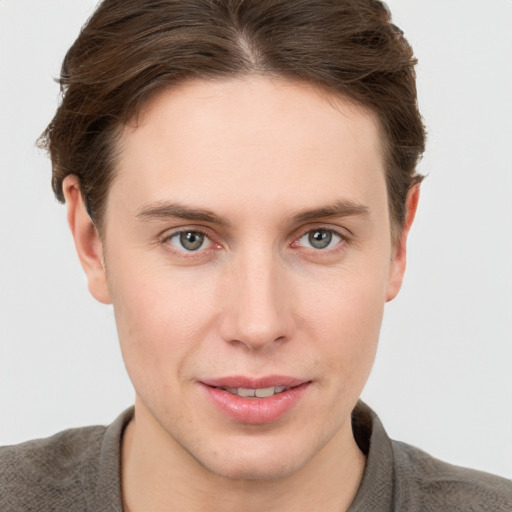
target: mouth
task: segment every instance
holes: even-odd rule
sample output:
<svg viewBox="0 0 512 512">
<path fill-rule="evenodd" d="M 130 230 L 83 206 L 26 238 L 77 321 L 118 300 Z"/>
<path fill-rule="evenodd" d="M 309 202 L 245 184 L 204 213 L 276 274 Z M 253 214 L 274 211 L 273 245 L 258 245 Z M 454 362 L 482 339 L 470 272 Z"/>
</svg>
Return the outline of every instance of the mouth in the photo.
<svg viewBox="0 0 512 512">
<path fill-rule="evenodd" d="M 231 376 L 202 380 L 201 383 L 212 388 L 219 389 L 244 398 L 267 398 L 290 390 L 304 384 L 312 382 L 306 379 L 280 375 L 270 375 L 262 377 L 253 378 L 242 376 Z"/>
<path fill-rule="evenodd" d="M 235 395 L 245 398 L 265 398 L 273 396 L 277 394 L 282 393 L 296 386 L 289 387 L 287 386 L 274 386 L 263 388 L 224 387 L 220 387 L 212 386 L 218 389 L 223 390 Z"/>
<path fill-rule="evenodd" d="M 308 380 L 289 377 L 270 376 L 256 379 L 241 377 L 228 377 L 200 382 L 210 400 L 224 416 L 239 423 L 252 424 L 261 424 L 274 422 L 285 416 L 301 402 L 312 381 Z"/>
</svg>

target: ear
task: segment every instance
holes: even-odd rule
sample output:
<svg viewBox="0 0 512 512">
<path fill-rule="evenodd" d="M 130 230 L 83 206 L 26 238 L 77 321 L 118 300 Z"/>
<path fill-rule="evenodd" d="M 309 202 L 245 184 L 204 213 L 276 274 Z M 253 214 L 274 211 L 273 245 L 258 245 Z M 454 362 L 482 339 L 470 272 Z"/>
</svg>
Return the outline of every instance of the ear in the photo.
<svg viewBox="0 0 512 512">
<path fill-rule="evenodd" d="M 83 200 L 80 187 L 80 182 L 77 176 L 73 175 L 68 175 L 63 181 L 63 191 L 67 205 L 67 218 L 74 240 L 76 249 L 82 266 L 85 272 L 88 282 L 88 287 L 91 294 L 99 301 L 106 304 L 111 303 L 110 295 L 107 282 L 102 243 L 100 239 L 99 234 L 88 213 Z"/>
<path fill-rule="evenodd" d="M 390 267 L 390 271 L 386 295 L 386 301 L 391 301 L 396 297 L 401 287 L 406 266 L 407 247 L 406 247 L 408 235 L 416 213 L 420 194 L 420 185 L 416 184 L 409 190 L 406 201 L 406 217 L 399 240 L 397 241 L 393 251 Z"/>
</svg>

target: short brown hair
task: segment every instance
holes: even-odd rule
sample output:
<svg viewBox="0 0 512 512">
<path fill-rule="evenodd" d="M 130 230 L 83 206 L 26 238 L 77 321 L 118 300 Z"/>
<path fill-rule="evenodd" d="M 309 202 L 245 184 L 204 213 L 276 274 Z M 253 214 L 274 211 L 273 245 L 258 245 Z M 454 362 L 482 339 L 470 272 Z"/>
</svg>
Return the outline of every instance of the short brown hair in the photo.
<svg viewBox="0 0 512 512">
<path fill-rule="evenodd" d="M 386 150 L 386 178 L 393 236 L 400 232 L 405 218 L 405 203 L 408 190 L 421 179 L 414 170 L 425 146 L 425 132 L 417 104 L 413 51 L 401 32 L 392 22 L 390 14 L 384 3 L 376 0 L 104 0 L 86 24 L 64 59 L 60 81 L 63 98 L 55 116 L 41 137 L 40 145 L 50 151 L 53 167 L 52 186 L 57 199 L 64 201 L 62 182 L 67 174 L 78 175 L 87 207 L 97 226 L 101 227 L 109 187 L 115 173 L 115 142 L 120 127 L 139 112 L 141 108 L 157 91 L 191 78 L 230 78 L 251 74 L 270 75 L 308 82 L 350 99 L 374 112 L 379 120 Z"/>
</svg>

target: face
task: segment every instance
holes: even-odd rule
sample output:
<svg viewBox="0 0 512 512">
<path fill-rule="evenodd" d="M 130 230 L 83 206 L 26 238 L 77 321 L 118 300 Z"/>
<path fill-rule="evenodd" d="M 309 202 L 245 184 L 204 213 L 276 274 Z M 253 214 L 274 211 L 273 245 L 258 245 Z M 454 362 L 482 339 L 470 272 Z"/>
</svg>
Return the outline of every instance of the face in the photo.
<svg viewBox="0 0 512 512">
<path fill-rule="evenodd" d="M 259 78 L 224 81 L 195 81 L 160 93 L 133 124 L 125 127 L 121 140 L 118 170 L 109 193 L 102 239 L 107 278 L 89 275 L 91 292 L 100 300 L 113 303 L 124 360 L 137 394 L 136 417 L 174 453 L 184 454 L 209 472 L 232 478 L 275 478 L 289 474 L 353 442 L 349 416 L 367 379 L 375 354 L 384 305 L 397 292 L 404 269 L 391 242 L 383 156 L 377 123 L 370 113 L 339 98 L 329 98 L 307 85 Z"/>
</svg>

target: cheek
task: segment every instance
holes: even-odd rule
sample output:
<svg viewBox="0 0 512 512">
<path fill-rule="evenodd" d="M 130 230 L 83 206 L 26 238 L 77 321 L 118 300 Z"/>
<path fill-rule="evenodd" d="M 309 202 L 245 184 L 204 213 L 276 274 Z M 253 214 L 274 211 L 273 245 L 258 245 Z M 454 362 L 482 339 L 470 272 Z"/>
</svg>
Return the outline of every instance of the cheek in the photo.
<svg viewBox="0 0 512 512">
<path fill-rule="evenodd" d="M 181 276 L 172 275 L 169 269 L 155 267 L 147 271 L 142 264 L 121 262 L 117 261 L 115 272 L 109 279 L 118 333 L 124 360 L 129 374 L 136 388 L 146 388 L 153 382 L 153 386 L 163 386 L 172 379 L 179 379 L 183 372 L 185 362 L 194 360 L 194 353 L 199 350 L 200 340 L 204 339 L 204 333 L 208 331 L 214 312 L 206 299 L 206 291 L 200 289 L 194 279 Z"/>
<path fill-rule="evenodd" d="M 343 277 L 331 280 L 322 287 L 313 291 L 308 297 L 309 325 L 314 326 L 316 343 L 321 344 L 323 354 L 334 374 L 343 375 L 345 384 L 354 381 L 354 385 L 362 387 L 371 369 L 375 356 L 383 314 L 384 306 L 385 281 L 372 272 L 364 273 L 347 273 Z"/>
</svg>

